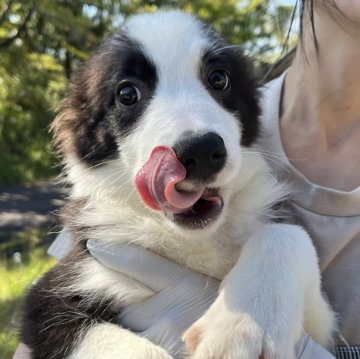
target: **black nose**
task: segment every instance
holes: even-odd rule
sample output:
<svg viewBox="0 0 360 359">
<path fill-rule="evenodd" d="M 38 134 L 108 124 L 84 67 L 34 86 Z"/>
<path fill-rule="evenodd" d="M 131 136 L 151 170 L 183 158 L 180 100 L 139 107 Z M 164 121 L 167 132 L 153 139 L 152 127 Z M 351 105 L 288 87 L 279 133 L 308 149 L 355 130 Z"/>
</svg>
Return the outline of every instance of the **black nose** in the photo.
<svg viewBox="0 0 360 359">
<path fill-rule="evenodd" d="M 223 139 L 218 134 L 211 132 L 203 134 L 191 134 L 174 145 L 174 150 L 180 162 L 185 166 L 187 174 L 185 178 L 196 180 L 207 183 L 213 180 L 216 174 L 222 169 L 225 164 L 227 155 Z"/>
</svg>

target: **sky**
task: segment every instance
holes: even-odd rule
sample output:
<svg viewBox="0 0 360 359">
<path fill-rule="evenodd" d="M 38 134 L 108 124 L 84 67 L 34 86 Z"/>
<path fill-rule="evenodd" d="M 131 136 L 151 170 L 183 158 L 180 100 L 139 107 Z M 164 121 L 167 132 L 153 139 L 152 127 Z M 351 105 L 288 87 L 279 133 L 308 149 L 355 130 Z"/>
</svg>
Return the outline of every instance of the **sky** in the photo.
<svg viewBox="0 0 360 359">
<path fill-rule="evenodd" d="M 297 0 L 275 0 L 276 2 L 276 3 L 288 5 L 295 5 L 296 1 Z"/>
</svg>

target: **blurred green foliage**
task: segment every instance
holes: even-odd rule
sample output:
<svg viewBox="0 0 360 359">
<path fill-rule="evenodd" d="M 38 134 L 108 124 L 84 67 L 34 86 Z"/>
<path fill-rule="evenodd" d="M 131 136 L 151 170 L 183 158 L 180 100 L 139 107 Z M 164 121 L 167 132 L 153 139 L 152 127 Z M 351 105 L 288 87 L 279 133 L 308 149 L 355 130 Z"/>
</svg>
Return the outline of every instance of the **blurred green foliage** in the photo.
<svg viewBox="0 0 360 359">
<path fill-rule="evenodd" d="M 50 136 L 48 130 L 56 106 L 65 90 L 67 81 L 80 62 L 85 61 L 89 53 L 107 33 L 118 27 L 126 17 L 134 13 L 155 11 L 159 8 L 180 8 L 211 24 L 232 44 L 242 44 L 247 52 L 254 58 L 259 72 L 273 61 L 285 39 L 292 8 L 269 0 L 155 0 L 151 1 L 133 0 L 90 0 L 86 1 L 76 0 L 0 0 L 0 183 L 29 182 L 45 178 L 57 172 L 55 157 L 52 152 Z"/>
<path fill-rule="evenodd" d="M 25 292 L 35 280 L 54 265 L 56 260 L 46 255 L 46 246 L 39 244 L 40 239 L 45 237 L 45 231 L 32 229 L 16 234 L 14 239 L 16 243 L 11 242 L 0 244 L 0 343 L 0 359 L 11 359 L 19 342 L 19 330 L 21 319 L 22 306 Z M 6 253 L 11 253 L 13 247 L 19 246 L 21 243 L 27 251 L 16 252 L 10 256 Z"/>
</svg>

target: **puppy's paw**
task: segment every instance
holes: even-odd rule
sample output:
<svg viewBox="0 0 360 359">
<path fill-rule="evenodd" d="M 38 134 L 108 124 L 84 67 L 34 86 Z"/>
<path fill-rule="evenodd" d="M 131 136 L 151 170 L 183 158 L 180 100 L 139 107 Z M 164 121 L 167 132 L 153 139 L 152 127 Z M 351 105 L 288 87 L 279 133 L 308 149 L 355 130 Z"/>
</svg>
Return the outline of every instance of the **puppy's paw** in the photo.
<svg viewBox="0 0 360 359">
<path fill-rule="evenodd" d="M 294 359 L 294 343 L 286 333 L 281 333 L 276 328 L 276 323 L 271 323 L 270 328 L 265 328 L 254 320 L 250 315 L 245 313 L 233 312 L 227 309 L 224 302 L 217 300 L 212 308 L 190 328 L 186 331 L 183 337 L 191 359 Z"/>
</svg>

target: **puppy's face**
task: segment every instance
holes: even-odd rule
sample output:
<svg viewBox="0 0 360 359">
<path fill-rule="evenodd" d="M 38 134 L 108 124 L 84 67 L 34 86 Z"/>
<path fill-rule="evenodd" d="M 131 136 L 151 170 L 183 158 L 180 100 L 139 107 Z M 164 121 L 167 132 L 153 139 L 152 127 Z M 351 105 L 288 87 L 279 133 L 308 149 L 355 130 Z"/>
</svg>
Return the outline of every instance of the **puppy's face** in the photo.
<svg viewBox="0 0 360 359">
<path fill-rule="evenodd" d="M 180 229 L 203 230 L 220 222 L 230 196 L 233 181 L 240 175 L 242 148 L 251 145 L 258 133 L 258 106 L 256 85 L 247 63 L 238 48 L 226 46 L 222 41 L 191 16 L 174 11 L 161 13 L 140 15 L 130 18 L 121 31 L 104 42 L 89 62 L 78 74 L 63 104 L 63 110 L 56 119 L 54 125 L 57 142 L 65 156 L 75 188 L 79 195 L 96 191 L 119 197 L 119 202 L 140 209 L 148 208 L 151 214 L 160 216 Z"/>
</svg>

